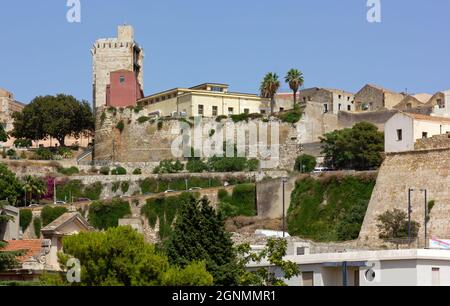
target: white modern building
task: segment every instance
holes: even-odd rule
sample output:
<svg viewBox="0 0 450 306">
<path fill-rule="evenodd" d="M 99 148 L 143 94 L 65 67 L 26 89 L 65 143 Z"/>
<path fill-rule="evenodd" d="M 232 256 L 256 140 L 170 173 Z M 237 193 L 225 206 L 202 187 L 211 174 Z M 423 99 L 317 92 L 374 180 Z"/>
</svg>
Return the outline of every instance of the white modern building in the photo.
<svg viewBox="0 0 450 306">
<path fill-rule="evenodd" d="M 450 132 L 450 118 L 428 116 L 424 115 L 400 112 L 387 121 L 385 127 L 385 151 L 388 153 L 413 151 L 417 140 L 432 137 L 438 135 L 445 134 Z"/>
<path fill-rule="evenodd" d="M 450 286 L 450 250 L 424 250 L 399 250 L 377 251 L 366 251 L 342 253 L 285 256 L 286 259 L 299 265 L 301 275 L 285 282 L 290 286 Z M 271 267 L 266 263 L 248 266 L 249 270 L 261 267 Z M 274 267 L 277 277 L 283 278 L 282 271 Z"/>
</svg>

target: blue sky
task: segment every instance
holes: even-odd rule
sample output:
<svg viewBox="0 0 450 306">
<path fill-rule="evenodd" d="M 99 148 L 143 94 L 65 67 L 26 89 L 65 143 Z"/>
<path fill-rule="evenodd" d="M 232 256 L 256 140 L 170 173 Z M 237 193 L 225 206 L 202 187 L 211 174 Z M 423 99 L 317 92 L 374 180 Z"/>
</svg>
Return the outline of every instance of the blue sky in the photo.
<svg viewBox="0 0 450 306">
<path fill-rule="evenodd" d="M 306 87 L 320 86 L 356 91 L 366 83 L 374 83 L 397 91 L 422 92 L 432 93 L 450 88 L 450 17 L 450 0 L 382 0 L 382 23 L 368 23 L 366 19 L 366 0 L 276 0 L 230 0 L 217 2 L 202 0 L 82 0 L 82 22 L 71 24 L 66 21 L 66 0 L 3 0 L 0 4 L 0 38 L 0 86 L 13 92 L 19 101 L 30 102 L 34 96 L 61 93 L 72 94 L 80 99 L 92 100 L 92 74 L 90 48 L 97 38 L 116 36 L 117 24 L 128 23 L 135 27 L 137 41 L 145 50 L 145 95 L 170 88 L 190 86 L 205 82 L 230 83 L 232 91 L 256 93 L 265 72 L 274 71 L 282 77 L 289 68 L 302 69 L 306 79 Z M 283 84 L 283 92 L 289 88 Z"/>
</svg>

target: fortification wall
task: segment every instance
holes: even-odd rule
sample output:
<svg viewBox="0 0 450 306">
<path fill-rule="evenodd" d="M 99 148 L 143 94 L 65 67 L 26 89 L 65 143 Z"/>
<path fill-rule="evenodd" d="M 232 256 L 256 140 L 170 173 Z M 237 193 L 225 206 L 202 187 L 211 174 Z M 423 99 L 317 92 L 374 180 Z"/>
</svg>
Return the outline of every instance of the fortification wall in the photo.
<svg viewBox="0 0 450 306">
<path fill-rule="evenodd" d="M 408 189 L 411 188 L 428 190 L 428 199 L 436 204 L 431 213 L 429 225 L 429 235 L 443 239 L 450 237 L 450 148 L 426 150 L 394 154 L 388 154 L 379 172 L 377 183 L 372 196 L 360 235 L 361 242 L 372 244 L 383 243 L 379 239 L 379 232 L 377 226 L 377 219 L 379 215 L 396 208 L 407 212 L 408 202 Z M 425 212 L 424 193 L 415 190 L 412 197 L 412 219 L 418 222 L 421 226 L 419 238 L 424 246 L 424 216 Z"/>
<path fill-rule="evenodd" d="M 95 161 L 130 162 L 157 162 L 167 159 L 175 159 L 172 150 L 172 145 L 181 135 L 179 120 L 150 120 L 139 124 L 139 119 L 147 115 L 144 111 L 137 113 L 130 109 L 119 110 L 115 113 L 106 109 L 97 111 L 97 119 L 96 142 L 94 155 Z M 296 158 L 301 152 L 301 145 L 297 130 L 297 125 L 275 121 L 268 124 L 279 124 L 279 143 L 275 145 L 275 149 L 279 150 L 279 169 L 292 169 Z M 203 131 L 201 139 L 202 141 L 211 139 L 217 133 L 223 133 L 224 140 L 229 137 L 226 132 L 225 120 L 217 127 L 217 122 L 210 118 L 203 118 L 201 125 Z M 263 122 L 259 120 L 253 120 L 248 123 L 242 122 L 236 124 L 234 130 L 234 139 L 239 131 L 248 130 L 255 124 L 258 128 Z M 272 145 L 270 128 L 268 128 L 268 144 Z M 123 121 L 124 128 L 121 132 L 116 126 Z M 246 143 L 249 144 L 251 135 L 247 131 L 246 136 Z M 194 142 L 194 137 L 189 138 L 197 149 L 198 144 Z M 195 135 L 194 128 L 191 128 L 191 135 Z M 258 142 L 263 141 L 262 137 L 258 137 Z M 264 160 L 263 156 L 259 154 L 259 159 Z M 214 131 L 214 135 L 210 135 L 212 128 Z"/>
</svg>

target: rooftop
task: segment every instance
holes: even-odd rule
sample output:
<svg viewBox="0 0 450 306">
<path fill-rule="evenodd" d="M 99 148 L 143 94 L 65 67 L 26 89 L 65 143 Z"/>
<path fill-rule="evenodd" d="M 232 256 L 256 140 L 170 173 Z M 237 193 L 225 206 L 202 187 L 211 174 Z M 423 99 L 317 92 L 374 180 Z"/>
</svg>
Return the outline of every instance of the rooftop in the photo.
<svg viewBox="0 0 450 306">
<path fill-rule="evenodd" d="M 25 255 L 18 257 L 17 260 L 22 263 L 26 261 L 31 257 L 36 257 L 41 255 L 42 246 L 43 240 L 37 239 L 35 240 L 20 240 L 6 241 L 7 244 L 5 248 L 0 251 L 4 251 L 8 252 L 21 251 L 25 251 Z"/>
<path fill-rule="evenodd" d="M 442 122 L 449 123 L 450 125 L 450 118 L 440 117 L 429 116 L 420 114 L 413 113 L 409 113 L 401 112 L 403 114 L 411 118 L 422 121 Z"/>
</svg>

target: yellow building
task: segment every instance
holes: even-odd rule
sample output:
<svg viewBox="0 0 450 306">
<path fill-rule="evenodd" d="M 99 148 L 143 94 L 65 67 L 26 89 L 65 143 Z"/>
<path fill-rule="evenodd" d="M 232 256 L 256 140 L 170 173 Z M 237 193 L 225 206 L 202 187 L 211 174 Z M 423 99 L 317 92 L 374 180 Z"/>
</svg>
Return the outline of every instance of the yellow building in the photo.
<svg viewBox="0 0 450 306">
<path fill-rule="evenodd" d="M 255 113 L 262 114 L 270 113 L 270 101 L 253 94 L 237 93 L 229 92 L 229 86 L 225 84 L 211 83 L 207 83 L 189 88 L 177 88 L 148 96 L 138 101 L 138 105 L 142 106 L 152 113 L 158 113 L 161 117 L 174 116 L 184 116 L 189 117 L 196 116 L 213 117 L 225 115 L 226 116 L 246 113 L 251 114 Z"/>
</svg>

